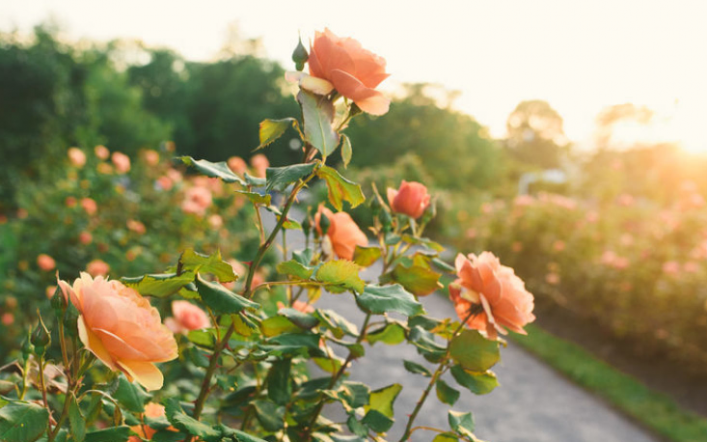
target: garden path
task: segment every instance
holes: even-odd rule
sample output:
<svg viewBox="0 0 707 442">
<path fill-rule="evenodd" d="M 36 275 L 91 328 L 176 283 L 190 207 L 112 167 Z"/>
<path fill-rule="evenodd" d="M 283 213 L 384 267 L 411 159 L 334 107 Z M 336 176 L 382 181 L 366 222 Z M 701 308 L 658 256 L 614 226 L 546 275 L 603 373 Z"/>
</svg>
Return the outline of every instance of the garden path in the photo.
<svg viewBox="0 0 707 442">
<path fill-rule="evenodd" d="M 459 400 L 452 408 L 457 411 L 473 411 L 478 438 L 493 442 L 656 442 L 660 440 L 612 408 L 600 399 L 577 386 L 510 341 L 507 347 L 501 350 L 501 360 L 494 368 L 501 385 L 488 395 L 476 397 L 464 389 Z M 397 421 L 388 434 L 387 440 L 394 441 L 401 437 L 407 420 L 402 418 L 410 413 L 430 379 L 405 371 L 402 362 L 404 358 L 434 368 L 421 357 L 411 345 L 387 346 L 381 343 L 366 348 L 366 357 L 352 363 L 350 379 L 364 382 L 375 389 L 395 383 L 403 384 L 403 389 L 395 403 Z M 349 294 L 325 295 L 317 302 L 317 307 L 333 309 L 360 326 L 364 317 Z M 434 394 L 430 394 L 414 425 L 419 425 L 447 429 L 447 406 L 438 401 Z M 453 307 L 444 297 L 432 295 L 420 299 L 428 314 L 436 318 L 456 317 Z M 288 249 L 295 250 L 303 248 L 302 232 L 288 231 Z M 433 432 L 418 430 L 410 440 L 416 442 L 430 442 L 434 436 Z M 364 280 L 375 280 L 381 269 L 375 265 L 361 274 Z M 326 414 L 330 419 L 341 422 L 342 413 L 332 407 Z M 275 225 L 271 214 L 263 212 L 264 221 L 270 229 Z M 444 378 L 450 386 L 455 386 L 455 382 L 448 373 Z M 294 212 L 293 218 L 302 220 L 301 213 Z"/>
</svg>

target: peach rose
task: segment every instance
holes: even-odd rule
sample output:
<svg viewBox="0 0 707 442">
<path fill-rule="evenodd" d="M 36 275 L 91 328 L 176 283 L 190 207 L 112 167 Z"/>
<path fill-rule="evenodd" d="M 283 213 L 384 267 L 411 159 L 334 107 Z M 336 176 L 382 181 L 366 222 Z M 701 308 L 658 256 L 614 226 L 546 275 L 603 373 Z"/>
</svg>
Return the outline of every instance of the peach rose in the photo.
<svg viewBox="0 0 707 442">
<path fill-rule="evenodd" d="M 127 228 L 132 231 L 136 233 L 141 235 L 146 233 L 146 228 L 142 222 L 135 220 L 131 219 L 126 222 L 126 224 Z"/>
<path fill-rule="evenodd" d="M 114 165 L 117 172 L 122 174 L 126 173 L 130 171 L 131 165 L 130 158 L 126 155 L 120 152 L 114 152 L 111 156 L 111 160 Z"/>
<path fill-rule="evenodd" d="M 196 330 L 211 327 L 211 322 L 207 314 L 199 307 L 187 301 L 173 301 L 172 308 L 173 317 L 165 319 L 165 325 L 174 333 L 187 333 L 191 330 Z"/>
<path fill-rule="evenodd" d="M 79 236 L 79 240 L 82 244 L 87 245 L 91 243 L 93 238 L 91 233 L 86 231 L 82 232 L 81 232 Z"/>
<path fill-rule="evenodd" d="M 303 313 L 311 313 L 315 311 L 313 306 L 305 302 L 297 300 L 292 304 L 292 308 Z M 278 310 L 286 308 L 285 304 L 279 301 L 277 303 Z"/>
<path fill-rule="evenodd" d="M 235 156 L 228 159 L 228 165 L 231 170 L 235 173 L 241 176 L 245 173 L 247 169 L 247 165 L 243 158 Z"/>
<path fill-rule="evenodd" d="M 53 298 L 54 295 L 56 291 L 57 286 L 47 286 L 45 290 L 46 297 L 49 299 Z"/>
<path fill-rule="evenodd" d="M 428 195 L 426 187 L 420 183 L 414 182 L 407 182 L 403 180 L 398 191 L 389 187 L 387 190 L 387 195 L 389 203 L 393 212 L 407 215 L 415 219 L 419 218 L 424 212 L 429 205 L 430 201 L 430 195 Z"/>
<path fill-rule="evenodd" d="M 78 325 L 79 337 L 86 348 L 112 370 L 121 370 L 129 380 L 135 380 L 148 390 L 157 390 L 163 386 L 163 375 L 154 363 L 170 361 L 178 357 L 177 343 L 169 329 L 161 323 L 159 312 L 135 290 L 125 286 L 119 281 L 110 281 L 100 276 L 93 278 L 85 272 L 71 286 L 63 280 L 58 281 L 64 295 L 79 311 Z"/>
<path fill-rule="evenodd" d="M 322 231 L 319 225 L 322 212 L 329 219 L 330 225 L 327 232 L 327 236 L 331 243 L 334 252 L 338 258 L 352 260 L 356 245 L 363 246 L 368 246 L 368 241 L 367 236 L 361 230 L 348 213 L 344 212 L 333 213 L 327 208 L 320 206 L 319 210 L 315 216 L 315 222 L 316 228 L 320 235 Z"/>
<path fill-rule="evenodd" d="M 90 275 L 95 277 L 98 276 L 106 276 L 110 270 L 110 266 L 103 261 L 99 259 L 95 259 L 87 264 L 86 270 Z"/>
<path fill-rule="evenodd" d="M 102 145 L 99 145 L 94 148 L 95 155 L 101 160 L 105 160 L 109 157 L 110 153 L 110 152 L 106 147 Z"/>
<path fill-rule="evenodd" d="M 185 199 L 182 203 L 181 208 L 186 213 L 191 213 L 203 216 L 212 202 L 212 193 L 207 187 L 197 186 L 188 189 L 185 193 Z"/>
<path fill-rule="evenodd" d="M 96 213 L 97 211 L 97 204 L 93 199 L 89 198 L 83 198 L 81 201 L 81 205 L 84 210 L 88 215 L 92 215 Z"/>
<path fill-rule="evenodd" d="M 256 177 L 266 178 L 266 170 L 270 165 L 269 161 L 265 155 L 261 154 L 257 154 L 250 159 L 250 163 Z"/>
<path fill-rule="evenodd" d="M 7 326 L 12 325 L 15 321 L 14 313 L 6 312 L 2 314 L 0 321 L 3 325 Z"/>
<path fill-rule="evenodd" d="M 46 254 L 40 254 L 37 258 L 37 263 L 39 267 L 42 271 L 51 271 L 56 267 L 56 263 L 54 259 L 50 256 Z"/>
<path fill-rule="evenodd" d="M 501 265 L 497 257 L 489 252 L 483 252 L 478 256 L 471 254 L 466 257 L 462 253 L 458 255 L 455 261 L 458 279 L 449 286 L 451 298 L 455 305 L 455 309 L 460 319 L 465 320 L 474 309 L 479 312 L 467 320 L 466 324 L 471 328 L 486 332 L 487 336 L 491 339 L 497 339 L 497 332 L 507 334 L 506 328 L 521 334 L 526 334 L 522 327 L 528 323 L 534 321 L 535 317 L 532 312 L 534 305 L 533 295 L 526 290 L 523 282 L 510 267 Z"/>
<path fill-rule="evenodd" d="M 160 158 L 159 153 L 154 150 L 149 149 L 145 151 L 144 152 L 144 158 L 147 164 L 152 166 L 156 166 L 159 162 Z"/>
<path fill-rule="evenodd" d="M 146 425 L 140 425 L 136 426 L 132 426 L 130 429 L 141 437 L 131 436 L 128 440 L 128 442 L 141 442 L 142 439 L 151 440 L 157 430 L 154 429 Z M 166 415 L 165 407 L 159 404 L 152 402 L 145 405 L 144 417 L 155 418 L 165 417 Z M 170 425 L 166 430 L 173 431 L 179 431 Z"/>
<path fill-rule="evenodd" d="M 73 165 L 79 168 L 83 167 L 86 162 L 86 156 L 82 150 L 76 147 L 71 147 L 73 148 L 69 148 L 67 154 L 70 161 Z"/>
<path fill-rule="evenodd" d="M 308 62 L 311 76 L 326 80 L 332 84 L 339 94 L 352 100 L 362 111 L 375 115 L 382 115 L 388 112 L 390 101 L 380 92 L 374 89 L 390 75 L 385 72 L 386 64 L 384 59 L 361 47 L 359 42 L 351 38 L 340 38 L 326 28 L 323 33 L 317 32 L 311 48 Z"/>
</svg>

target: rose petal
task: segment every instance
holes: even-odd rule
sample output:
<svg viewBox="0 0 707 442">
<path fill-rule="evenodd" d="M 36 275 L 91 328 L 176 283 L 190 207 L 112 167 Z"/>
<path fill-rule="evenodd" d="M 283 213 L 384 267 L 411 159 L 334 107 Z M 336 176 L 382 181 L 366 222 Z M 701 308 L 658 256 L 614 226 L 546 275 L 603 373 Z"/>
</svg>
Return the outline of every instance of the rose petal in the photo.
<svg viewBox="0 0 707 442">
<path fill-rule="evenodd" d="M 162 374 L 158 368 L 153 363 L 127 360 L 118 361 L 119 366 L 130 379 L 134 379 L 144 387 L 147 391 L 158 390 L 163 386 L 164 379 Z"/>
</svg>

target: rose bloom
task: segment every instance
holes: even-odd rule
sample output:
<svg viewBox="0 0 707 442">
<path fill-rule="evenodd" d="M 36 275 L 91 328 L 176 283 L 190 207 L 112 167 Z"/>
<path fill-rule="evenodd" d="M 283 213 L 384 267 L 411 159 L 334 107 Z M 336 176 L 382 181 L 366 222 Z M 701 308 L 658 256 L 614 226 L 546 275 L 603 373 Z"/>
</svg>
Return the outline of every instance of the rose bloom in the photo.
<svg viewBox="0 0 707 442">
<path fill-rule="evenodd" d="M 223 220 L 221 216 L 217 214 L 213 214 L 208 217 L 208 222 L 212 228 L 217 229 L 223 226 Z"/>
<path fill-rule="evenodd" d="M 173 301 L 172 308 L 173 317 L 165 319 L 165 325 L 174 333 L 181 333 L 186 334 L 190 331 L 211 327 L 211 322 L 207 314 L 199 307 L 187 301 Z"/>
<path fill-rule="evenodd" d="M 321 235 L 322 230 L 319 225 L 322 213 L 329 219 L 330 225 L 327 232 L 327 236 L 331 243 L 334 252 L 338 258 L 352 260 L 357 245 L 362 246 L 368 246 L 368 241 L 367 236 L 361 230 L 348 213 L 344 212 L 333 213 L 327 208 L 320 206 L 319 210 L 315 216 L 315 223 L 317 231 Z"/>
<path fill-rule="evenodd" d="M 186 213 L 191 213 L 203 216 L 212 202 L 212 194 L 210 190 L 204 187 L 198 186 L 187 189 L 185 193 L 185 199 L 182 203 L 181 208 Z"/>
<path fill-rule="evenodd" d="M 90 275 L 95 277 L 98 276 L 103 276 L 107 275 L 110 270 L 110 266 L 103 261 L 99 259 L 95 259 L 87 264 L 86 270 Z"/>
<path fill-rule="evenodd" d="M 144 158 L 147 164 L 152 166 L 156 166 L 159 162 L 160 158 L 159 153 L 154 150 L 149 149 L 145 151 L 144 152 Z"/>
<path fill-rule="evenodd" d="M 88 215 L 92 215 L 96 213 L 97 211 L 97 204 L 93 199 L 89 198 L 83 198 L 81 201 L 81 205 L 84 210 Z"/>
<path fill-rule="evenodd" d="M 387 192 L 388 200 L 392 210 L 396 213 L 404 214 L 416 219 L 421 216 L 429 205 L 431 196 L 428 195 L 426 187 L 420 183 L 414 182 L 407 182 L 403 180 L 398 191 L 388 187 Z"/>
<path fill-rule="evenodd" d="M 56 263 L 54 259 L 50 256 L 46 254 L 40 254 L 37 258 L 37 263 L 40 269 L 44 271 L 51 271 L 56 267 Z"/>
<path fill-rule="evenodd" d="M 560 276 L 556 273 L 548 273 L 545 278 L 546 282 L 552 285 L 557 285 L 560 281 Z"/>
<path fill-rule="evenodd" d="M 680 271 L 680 265 L 678 262 L 674 261 L 668 261 L 663 264 L 662 268 L 663 272 L 669 275 L 677 275 Z"/>
<path fill-rule="evenodd" d="M 136 233 L 141 235 L 146 233 L 146 228 L 142 222 L 135 220 L 130 219 L 126 223 L 127 228 L 132 231 Z"/>
<path fill-rule="evenodd" d="M 8 326 L 13 324 L 15 320 L 14 314 L 9 312 L 4 312 L 6 313 L 3 313 L 0 319 L 0 321 L 3 325 Z"/>
<path fill-rule="evenodd" d="M 130 158 L 126 155 L 120 152 L 114 152 L 111 156 L 111 160 L 115 167 L 117 172 L 121 174 L 127 173 L 131 167 Z"/>
<path fill-rule="evenodd" d="M 172 188 L 173 184 L 171 179 L 167 176 L 160 176 L 162 177 L 158 178 L 156 182 L 160 189 L 166 191 L 170 190 Z"/>
<path fill-rule="evenodd" d="M 315 310 L 313 306 L 305 302 L 297 300 L 292 304 L 292 308 L 303 313 L 311 313 Z M 278 310 L 286 308 L 285 304 L 279 301 L 277 303 Z"/>
<path fill-rule="evenodd" d="M 28 211 L 27 210 L 23 208 L 19 208 L 16 213 L 18 219 L 26 219 L 29 215 Z"/>
<path fill-rule="evenodd" d="M 45 290 L 45 293 L 48 299 L 51 299 L 54 295 L 56 291 L 57 286 L 47 286 Z"/>
<path fill-rule="evenodd" d="M 139 438 L 131 435 L 127 442 L 141 442 L 142 439 L 151 440 L 157 430 L 154 429 L 146 425 L 131 426 L 132 431 L 140 436 Z M 145 408 L 144 416 L 151 418 L 158 418 L 166 416 L 165 407 L 159 404 L 152 402 L 150 402 L 145 405 L 144 410 Z M 179 431 L 170 425 L 166 430 L 173 431 Z"/>
<path fill-rule="evenodd" d="M 243 158 L 236 156 L 232 156 L 234 157 L 229 158 L 227 163 L 230 169 L 235 173 L 242 176 L 247 170 L 247 165 Z"/>
<path fill-rule="evenodd" d="M 122 371 L 130 381 L 135 380 L 148 390 L 157 390 L 163 386 L 163 375 L 154 363 L 170 361 L 178 357 L 177 343 L 169 329 L 161 323 L 159 312 L 143 297 L 135 290 L 125 286 L 117 280 L 109 281 L 100 276 L 94 279 L 84 272 L 71 287 L 66 281 L 58 280 L 65 297 L 79 310 L 78 326 L 79 337 L 86 348 L 111 369 Z"/>
<path fill-rule="evenodd" d="M 265 155 L 261 154 L 257 154 L 250 159 L 250 164 L 254 171 L 254 175 L 257 177 L 266 178 L 266 170 L 270 165 L 269 161 Z"/>
<path fill-rule="evenodd" d="M 72 208 L 76 206 L 77 202 L 76 198 L 72 196 L 70 196 L 65 199 L 65 206 L 69 208 Z"/>
<path fill-rule="evenodd" d="M 558 252 L 561 252 L 565 250 L 566 246 L 565 242 L 561 240 L 556 240 L 553 244 L 553 249 Z"/>
<path fill-rule="evenodd" d="M 109 157 L 110 153 L 110 152 L 106 147 L 102 145 L 99 145 L 94 148 L 95 155 L 101 160 L 105 160 Z"/>
<path fill-rule="evenodd" d="M 90 232 L 84 231 L 85 232 L 81 232 L 79 236 L 79 240 L 82 244 L 87 245 L 91 243 L 92 241 L 92 235 Z"/>
<path fill-rule="evenodd" d="M 363 111 L 375 115 L 382 115 L 388 112 L 390 101 L 380 92 L 374 89 L 390 75 L 385 72 L 386 64 L 384 59 L 363 48 L 358 41 L 351 38 L 340 38 L 326 28 L 323 33 L 318 31 L 311 47 L 308 61 L 310 74 L 314 77 L 327 80 L 339 94 L 350 99 Z"/>
<path fill-rule="evenodd" d="M 86 156 L 82 150 L 76 147 L 71 147 L 73 148 L 69 148 L 67 154 L 70 161 L 73 165 L 80 168 L 84 166 L 86 162 Z"/>
<path fill-rule="evenodd" d="M 483 252 L 478 256 L 471 254 L 466 257 L 462 253 L 458 255 L 455 261 L 458 279 L 448 287 L 458 315 L 470 328 L 485 332 L 490 339 L 497 339 L 497 332 L 507 334 L 506 328 L 518 333 L 526 334 L 522 327 L 536 319 L 533 314 L 534 302 L 533 295 L 526 290 L 523 282 L 510 267 L 501 265 L 498 259 L 491 252 Z M 472 311 L 479 312 L 467 319 Z"/>
</svg>

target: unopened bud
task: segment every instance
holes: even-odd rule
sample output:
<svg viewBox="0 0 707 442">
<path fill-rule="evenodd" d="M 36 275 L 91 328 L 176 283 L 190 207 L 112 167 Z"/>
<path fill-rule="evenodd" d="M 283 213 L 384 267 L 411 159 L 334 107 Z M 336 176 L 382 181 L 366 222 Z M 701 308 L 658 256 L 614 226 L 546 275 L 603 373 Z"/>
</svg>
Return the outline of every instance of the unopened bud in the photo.
<svg viewBox="0 0 707 442">
<path fill-rule="evenodd" d="M 39 322 L 37 326 L 33 332 L 31 336 L 31 344 L 35 346 L 34 350 L 35 354 L 40 355 L 44 354 L 46 348 L 51 342 L 51 337 L 43 322 L 40 316 Z"/>
<path fill-rule="evenodd" d="M 306 49 L 302 43 L 301 38 L 299 38 L 298 44 L 293 52 L 292 56 L 292 60 L 295 62 L 297 71 L 302 71 L 306 62 L 308 61 L 309 55 Z"/>
<path fill-rule="evenodd" d="M 51 299 L 51 305 L 53 310 L 54 310 L 57 317 L 61 318 L 64 310 L 67 306 L 66 299 L 60 287 L 57 287 L 54 294 Z"/>
<path fill-rule="evenodd" d="M 322 236 L 325 236 L 330 228 L 331 222 L 327 216 L 323 213 L 321 213 L 320 215 L 319 228 L 320 226 Z"/>
<path fill-rule="evenodd" d="M 390 213 L 386 210 L 382 210 L 379 215 L 379 219 L 382 225 L 383 229 L 384 232 L 388 232 L 392 230 L 392 219 Z"/>
<path fill-rule="evenodd" d="M 303 231 L 305 235 L 305 236 L 309 236 L 312 226 L 311 220 L 309 216 L 307 216 L 301 223 Z"/>
<path fill-rule="evenodd" d="M 425 224 L 429 222 L 434 218 L 436 217 L 436 199 L 433 199 L 427 207 L 424 212 L 421 218 L 420 222 Z"/>
<path fill-rule="evenodd" d="M 370 205 L 373 217 L 377 217 L 382 209 L 382 205 L 377 195 L 374 195 L 371 201 Z"/>
<path fill-rule="evenodd" d="M 79 312 L 73 304 L 69 303 L 65 311 L 64 319 L 63 321 L 65 329 L 70 336 L 75 337 L 78 335 L 77 326 L 77 321 L 79 316 Z"/>
<path fill-rule="evenodd" d="M 26 362 L 29 358 L 32 353 L 34 353 L 34 347 L 31 342 L 31 339 L 29 334 L 29 332 L 27 337 L 24 341 L 22 347 L 22 356 L 24 361 Z"/>
</svg>

